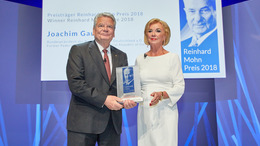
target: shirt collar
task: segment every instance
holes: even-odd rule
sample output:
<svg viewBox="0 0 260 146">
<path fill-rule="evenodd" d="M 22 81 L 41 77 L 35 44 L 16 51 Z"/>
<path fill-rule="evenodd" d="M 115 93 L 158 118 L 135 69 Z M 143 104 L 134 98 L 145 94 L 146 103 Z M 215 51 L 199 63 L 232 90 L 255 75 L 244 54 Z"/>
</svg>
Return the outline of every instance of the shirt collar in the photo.
<svg viewBox="0 0 260 146">
<path fill-rule="evenodd" d="M 204 35 L 198 39 L 197 39 L 195 35 L 193 35 L 192 40 L 189 46 L 190 47 L 194 45 L 196 43 L 198 47 L 207 37 L 209 37 L 217 28 L 216 26 L 214 29 Z"/>
<path fill-rule="evenodd" d="M 101 53 L 103 53 L 103 49 L 104 49 L 97 41 L 95 41 Z M 110 44 L 108 48 L 105 48 L 107 49 L 107 53 L 110 53 L 111 51 L 111 49 Z"/>
</svg>

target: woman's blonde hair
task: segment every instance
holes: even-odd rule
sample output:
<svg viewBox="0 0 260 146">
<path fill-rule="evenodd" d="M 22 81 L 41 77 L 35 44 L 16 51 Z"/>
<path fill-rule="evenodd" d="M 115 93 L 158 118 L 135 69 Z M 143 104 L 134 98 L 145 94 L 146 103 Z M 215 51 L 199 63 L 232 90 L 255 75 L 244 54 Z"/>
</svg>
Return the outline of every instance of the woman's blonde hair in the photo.
<svg viewBox="0 0 260 146">
<path fill-rule="evenodd" d="M 159 23 L 162 25 L 165 32 L 166 38 L 163 43 L 163 46 L 165 46 L 169 43 L 171 34 L 170 29 L 167 23 L 164 21 L 157 18 L 154 18 L 149 21 L 147 23 L 145 27 L 144 34 L 144 42 L 146 45 L 150 45 L 149 44 L 147 37 L 147 33 L 149 30 L 149 28 L 152 24 Z"/>
</svg>

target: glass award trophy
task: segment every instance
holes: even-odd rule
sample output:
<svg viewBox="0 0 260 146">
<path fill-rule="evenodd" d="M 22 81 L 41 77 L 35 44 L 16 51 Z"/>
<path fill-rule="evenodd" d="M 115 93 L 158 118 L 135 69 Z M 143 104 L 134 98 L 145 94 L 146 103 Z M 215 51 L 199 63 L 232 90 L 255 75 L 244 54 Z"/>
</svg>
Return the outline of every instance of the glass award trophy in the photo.
<svg viewBox="0 0 260 146">
<path fill-rule="evenodd" d="M 118 97 L 120 97 L 124 100 L 128 100 L 126 99 L 132 100 L 136 102 L 142 102 L 143 100 L 143 98 L 141 96 L 141 89 L 140 80 L 139 71 L 137 66 L 127 66 L 123 67 L 118 67 L 116 68 L 117 86 L 117 93 Z"/>
</svg>

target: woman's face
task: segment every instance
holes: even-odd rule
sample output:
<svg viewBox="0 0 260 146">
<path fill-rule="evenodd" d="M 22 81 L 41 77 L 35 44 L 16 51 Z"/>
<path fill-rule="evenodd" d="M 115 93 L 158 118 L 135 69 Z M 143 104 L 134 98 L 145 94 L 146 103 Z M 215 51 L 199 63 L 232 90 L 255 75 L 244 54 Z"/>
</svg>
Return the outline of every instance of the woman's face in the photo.
<svg viewBox="0 0 260 146">
<path fill-rule="evenodd" d="M 164 42 L 166 37 L 166 34 L 163 27 L 161 23 L 153 23 L 155 24 L 151 24 L 146 34 L 147 36 L 148 41 L 150 45 L 154 44 L 158 44 L 163 45 Z"/>
</svg>

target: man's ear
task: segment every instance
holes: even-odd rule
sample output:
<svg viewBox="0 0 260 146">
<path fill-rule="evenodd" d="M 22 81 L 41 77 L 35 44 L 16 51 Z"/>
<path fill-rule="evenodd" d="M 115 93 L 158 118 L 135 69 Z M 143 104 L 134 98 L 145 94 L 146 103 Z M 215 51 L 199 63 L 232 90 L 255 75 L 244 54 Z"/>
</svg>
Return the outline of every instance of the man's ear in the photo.
<svg viewBox="0 0 260 146">
<path fill-rule="evenodd" d="M 95 35 L 95 29 L 93 27 L 93 35 Z"/>
</svg>

